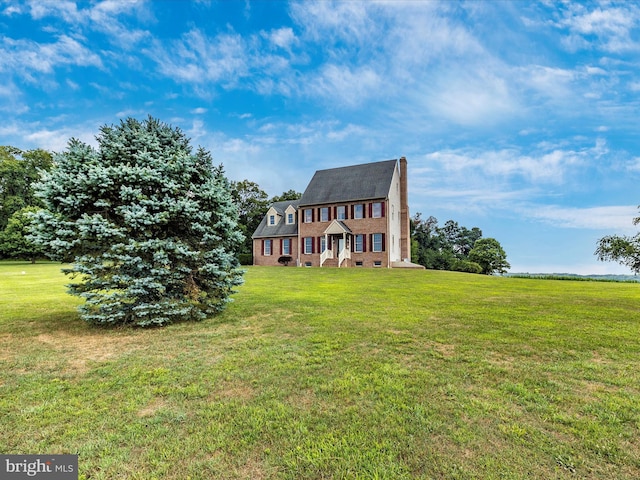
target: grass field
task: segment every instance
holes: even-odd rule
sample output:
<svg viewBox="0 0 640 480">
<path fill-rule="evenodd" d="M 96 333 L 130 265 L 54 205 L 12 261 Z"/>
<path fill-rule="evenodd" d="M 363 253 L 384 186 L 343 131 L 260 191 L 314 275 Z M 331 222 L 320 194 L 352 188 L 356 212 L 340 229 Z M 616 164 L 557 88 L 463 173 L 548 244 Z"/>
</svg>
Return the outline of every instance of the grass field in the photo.
<svg viewBox="0 0 640 480">
<path fill-rule="evenodd" d="M 640 284 L 530 280 L 428 271 L 353 269 L 250 268 L 233 304 L 219 317 L 203 322 L 179 324 L 156 330 L 123 329 L 105 330 L 85 325 L 76 314 L 77 299 L 65 295 L 65 280 L 56 264 L 0 263 L 0 453 L 78 453 L 81 479 L 246 479 L 363 478 L 509 479 L 640 478 Z"/>
</svg>

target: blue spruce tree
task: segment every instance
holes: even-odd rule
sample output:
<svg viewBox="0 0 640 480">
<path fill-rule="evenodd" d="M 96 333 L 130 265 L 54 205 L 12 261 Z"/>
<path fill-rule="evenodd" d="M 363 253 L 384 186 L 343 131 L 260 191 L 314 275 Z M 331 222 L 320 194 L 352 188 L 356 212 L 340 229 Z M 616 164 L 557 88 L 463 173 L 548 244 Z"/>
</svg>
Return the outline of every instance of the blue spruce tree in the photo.
<svg viewBox="0 0 640 480">
<path fill-rule="evenodd" d="M 36 189 L 46 208 L 35 215 L 32 239 L 43 247 L 53 259 L 73 262 L 73 266 L 62 270 L 76 282 L 69 285 L 69 293 L 87 299 L 79 308 L 83 319 L 94 324 L 156 326 L 182 320 L 201 320 L 220 311 L 229 300 L 234 288 L 242 283 L 242 273 L 236 256 L 243 240 L 237 222 L 238 216 L 222 166 L 214 167 L 209 153 L 201 148 L 194 153 L 185 135 L 179 130 L 150 117 L 141 122 L 131 118 L 121 121 L 118 126 L 103 126 L 97 138 L 97 150 L 75 139 L 70 140 L 66 151 L 56 156 L 54 169 L 44 175 Z"/>
</svg>

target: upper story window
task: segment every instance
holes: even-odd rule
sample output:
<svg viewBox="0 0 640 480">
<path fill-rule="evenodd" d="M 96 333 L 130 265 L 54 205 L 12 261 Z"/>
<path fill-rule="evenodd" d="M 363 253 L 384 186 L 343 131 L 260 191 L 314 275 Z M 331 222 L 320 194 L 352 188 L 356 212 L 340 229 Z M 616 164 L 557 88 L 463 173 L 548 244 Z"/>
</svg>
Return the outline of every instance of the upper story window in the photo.
<svg viewBox="0 0 640 480">
<path fill-rule="evenodd" d="M 382 202 L 374 202 L 372 205 L 372 217 L 375 218 L 381 218 L 382 216 Z"/>
<path fill-rule="evenodd" d="M 304 222 L 307 223 L 312 223 L 313 221 L 313 209 L 305 209 L 304 212 Z"/>
<path fill-rule="evenodd" d="M 276 224 L 276 216 L 274 215 L 270 215 L 269 218 L 269 225 L 272 226 Z"/>
<path fill-rule="evenodd" d="M 294 213 L 288 213 L 287 216 L 287 224 L 294 224 L 295 220 Z"/>
<path fill-rule="evenodd" d="M 338 220 L 342 220 L 346 219 L 346 206 L 337 206 L 336 209 L 336 217 Z"/>
<path fill-rule="evenodd" d="M 362 204 L 358 204 L 354 205 L 354 218 L 356 219 L 360 219 L 364 218 L 364 205 Z"/>
<path fill-rule="evenodd" d="M 323 222 L 328 222 L 329 220 L 329 208 L 327 207 L 324 207 L 320 208 L 320 221 Z"/>
</svg>

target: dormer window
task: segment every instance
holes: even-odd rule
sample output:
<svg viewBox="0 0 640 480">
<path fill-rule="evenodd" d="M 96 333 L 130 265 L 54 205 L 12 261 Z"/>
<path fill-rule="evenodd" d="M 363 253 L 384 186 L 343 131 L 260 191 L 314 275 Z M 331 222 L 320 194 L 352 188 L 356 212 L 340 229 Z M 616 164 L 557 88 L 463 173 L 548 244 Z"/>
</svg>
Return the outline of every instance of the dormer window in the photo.
<svg viewBox="0 0 640 480">
<path fill-rule="evenodd" d="M 272 226 L 276 224 L 276 216 L 274 215 L 269 215 L 269 225 Z"/>
<path fill-rule="evenodd" d="M 296 210 L 295 206 L 289 205 L 285 211 L 285 220 L 287 225 L 292 225 L 296 223 Z"/>
</svg>

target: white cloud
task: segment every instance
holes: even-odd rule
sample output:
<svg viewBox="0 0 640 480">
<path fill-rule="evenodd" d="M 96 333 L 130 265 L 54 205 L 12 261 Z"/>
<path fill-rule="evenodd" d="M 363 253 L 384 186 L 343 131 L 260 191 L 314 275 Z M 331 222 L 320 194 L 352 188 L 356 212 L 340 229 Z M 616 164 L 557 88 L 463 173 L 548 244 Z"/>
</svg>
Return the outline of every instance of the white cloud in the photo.
<svg viewBox="0 0 640 480">
<path fill-rule="evenodd" d="M 618 206 L 602 206 L 582 208 L 572 207 L 565 207 L 553 205 L 546 205 L 526 209 L 522 213 L 530 217 L 553 225 L 557 227 L 603 230 L 611 231 L 617 233 L 635 231 L 632 221 L 638 214 L 637 206 L 628 205 Z"/>
<path fill-rule="evenodd" d="M 204 114 L 208 111 L 206 108 L 202 107 L 198 107 L 198 108 L 193 109 L 189 112 L 192 114 L 196 115 L 200 115 Z"/>
<path fill-rule="evenodd" d="M 60 35 L 55 43 L 42 44 L 26 40 L 15 40 L 5 37 L 0 44 L 0 71 L 17 73 L 32 81 L 34 73 L 51 73 L 58 67 L 64 65 L 71 65 L 89 67 L 104 68 L 99 56 L 84 46 L 75 39 L 65 35 Z"/>
<path fill-rule="evenodd" d="M 612 53 L 621 53 L 633 50 L 637 52 L 640 48 L 640 43 L 633 37 L 632 33 L 640 24 L 640 9 L 637 4 L 632 2 L 616 5 L 606 2 L 596 4 L 584 5 L 578 2 L 569 4 L 558 24 L 558 26 L 568 29 L 569 33 L 563 42 L 569 50 L 575 51 L 581 49 L 599 48 Z"/>
<path fill-rule="evenodd" d="M 333 102 L 339 102 L 344 105 L 350 106 L 354 106 L 376 94 L 379 90 L 382 80 L 375 71 L 368 67 L 354 68 L 347 66 L 343 66 L 328 64 L 321 69 L 318 76 L 314 78 L 310 78 L 305 91 L 313 96 L 318 96 Z"/>
<path fill-rule="evenodd" d="M 240 35 L 233 33 L 220 34 L 213 38 L 208 37 L 198 29 L 193 29 L 182 36 L 180 40 L 173 41 L 169 46 L 157 42 L 151 51 L 147 52 L 158 64 L 161 73 L 179 82 L 202 84 L 213 82 L 233 83 L 239 78 L 248 75 L 247 47 L 243 39 Z"/>
<path fill-rule="evenodd" d="M 263 32 L 262 35 L 273 45 L 288 51 L 290 51 L 292 45 L 297 42 L 297 40 L 292 28 L 288 27 L 283 27 L 281 28 L 275 29 L 268 32 Z"/>
</svg>

